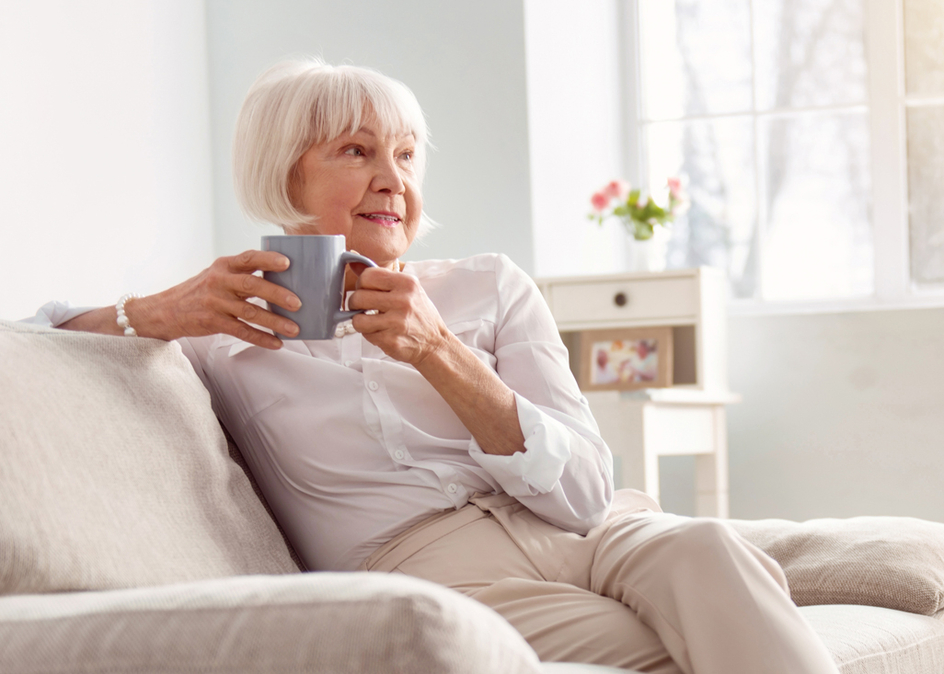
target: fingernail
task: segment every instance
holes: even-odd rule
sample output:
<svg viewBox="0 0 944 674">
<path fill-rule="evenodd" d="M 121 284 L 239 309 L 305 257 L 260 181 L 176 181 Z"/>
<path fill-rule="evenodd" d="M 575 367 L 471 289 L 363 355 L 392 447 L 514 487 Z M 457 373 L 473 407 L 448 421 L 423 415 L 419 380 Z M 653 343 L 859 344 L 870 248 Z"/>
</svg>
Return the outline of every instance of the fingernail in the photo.
<svg viewBox="0 0 944 674">
<path fill-rule="evenodd" d="M 292 324 L 286 326 L 286 331 L 282 334 L 291 335 L 295 335 L 299 333 L 299 328 L 296 324 L 292 323 Z"/>
<path fill-rule="evenodd" d="M 284 268 L 288 268 L 290 264 L 290 260 L 286 257 L 283 256 L 281 262 L 282 267 Z"/>
<path fill-rule="evenodd" d="M 295 296 L 289 296 L 286 301 L 288 308 L 296 310 L 301 307 L 301 301 Z"/>
</svg>

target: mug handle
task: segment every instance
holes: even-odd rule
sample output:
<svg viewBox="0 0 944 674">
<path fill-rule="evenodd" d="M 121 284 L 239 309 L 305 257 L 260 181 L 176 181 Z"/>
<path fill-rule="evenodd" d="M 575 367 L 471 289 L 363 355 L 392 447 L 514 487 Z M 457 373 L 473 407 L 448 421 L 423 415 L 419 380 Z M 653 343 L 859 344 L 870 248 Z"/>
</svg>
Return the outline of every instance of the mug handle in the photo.
<svg viewBox="0 0 944 674">
<path fill-rule="evenodd" d="M 369 267 L 377 267 L 377 264 L 371 260 L 359 254 L 348 251 L 344 251 L 339 258 L 339 273 L 343 275 L 348 263 L 357 262 L 364 264 Z M 348 320 L 357 314 L 361 313 L 365 310 L 339 311 L 335 315 L 335 321 L 338 322 Z"/>
</svg>

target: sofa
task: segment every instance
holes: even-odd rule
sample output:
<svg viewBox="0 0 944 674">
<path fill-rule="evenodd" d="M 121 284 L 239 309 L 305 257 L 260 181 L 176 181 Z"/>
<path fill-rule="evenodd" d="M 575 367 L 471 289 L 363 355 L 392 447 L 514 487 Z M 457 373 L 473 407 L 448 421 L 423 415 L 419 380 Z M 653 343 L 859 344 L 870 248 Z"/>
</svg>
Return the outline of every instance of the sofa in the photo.
<svg viewBox="0 0 944 674">
<path fill-rule="evenodd" d="M 102 336 L 0 321 L 0 673 L 163 672 L 499 673 L 588 674 L 618 670 L 570 663 L 541 663 L 526 642 L 495 612 L 451 590 L 397 574 L 305 572 L 268 508 L 238 450 L 219 425 L 208 396 L 177 344 L 146 339 Z M 740 533 L 780 561 L 790 582 L 792 595 L 845 674 L 927 674 L 944 672 L 944 524 L 906 518 L 854 518 L 800 523 L 772 520 L 730 522 Z"/>
</svg>

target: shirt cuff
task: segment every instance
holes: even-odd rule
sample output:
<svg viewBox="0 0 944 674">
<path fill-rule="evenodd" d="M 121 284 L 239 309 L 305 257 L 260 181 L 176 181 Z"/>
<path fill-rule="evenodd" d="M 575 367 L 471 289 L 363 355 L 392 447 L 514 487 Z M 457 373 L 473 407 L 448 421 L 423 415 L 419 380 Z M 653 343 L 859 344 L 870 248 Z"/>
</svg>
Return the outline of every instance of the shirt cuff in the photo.
<svg viewBox="0 0 944 674">
<path fill-rule="evenodd" d="M 485 453 L 473 437 L 470 446 L 470 455 L 477 463 L 499 482 L 505 492 L 512 496 L 533 496 L 552 491 L 558 483 L 572 454 L 568 441 L 568 434 L 559 422 L 542 413 L 539 408 L 515 392 L 519 423 L 525 438 L 525 451 L 508 456 Z"/>
<path fill-rule="evenodd" d="M 41 306 L 34 316 L 20 320 L 18 322 L 48 327 L 56 327 L 72 319 L 79 315 L 86 313 L 95 309 L 97 307 L 73 307 L 70 303 L 53 300 Z"/>
</svg>

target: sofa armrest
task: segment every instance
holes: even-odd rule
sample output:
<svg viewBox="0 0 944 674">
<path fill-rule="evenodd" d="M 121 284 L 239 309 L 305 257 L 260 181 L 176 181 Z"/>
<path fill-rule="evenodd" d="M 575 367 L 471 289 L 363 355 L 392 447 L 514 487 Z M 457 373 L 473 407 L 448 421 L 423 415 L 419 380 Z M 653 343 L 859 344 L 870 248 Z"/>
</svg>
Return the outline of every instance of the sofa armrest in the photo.
<svg viewBox="0 0 944 674">
<path fill-rule="evenodd" d="M 360 674 L 367 672 L 411 672 L 540 674 L 541 668 L 535 653 L 507 622 L 491 610 L 457 593 L 427 582 L 397 574 L 312 573 L 282 576 L 248 576 L 140 589 L 44 595 L 19 595 L 0 597 L 0 672 L 20 674 L 55 671 L 109 672 L 190 671 L 229 673 L 326 672 Z"/>
</svg>

